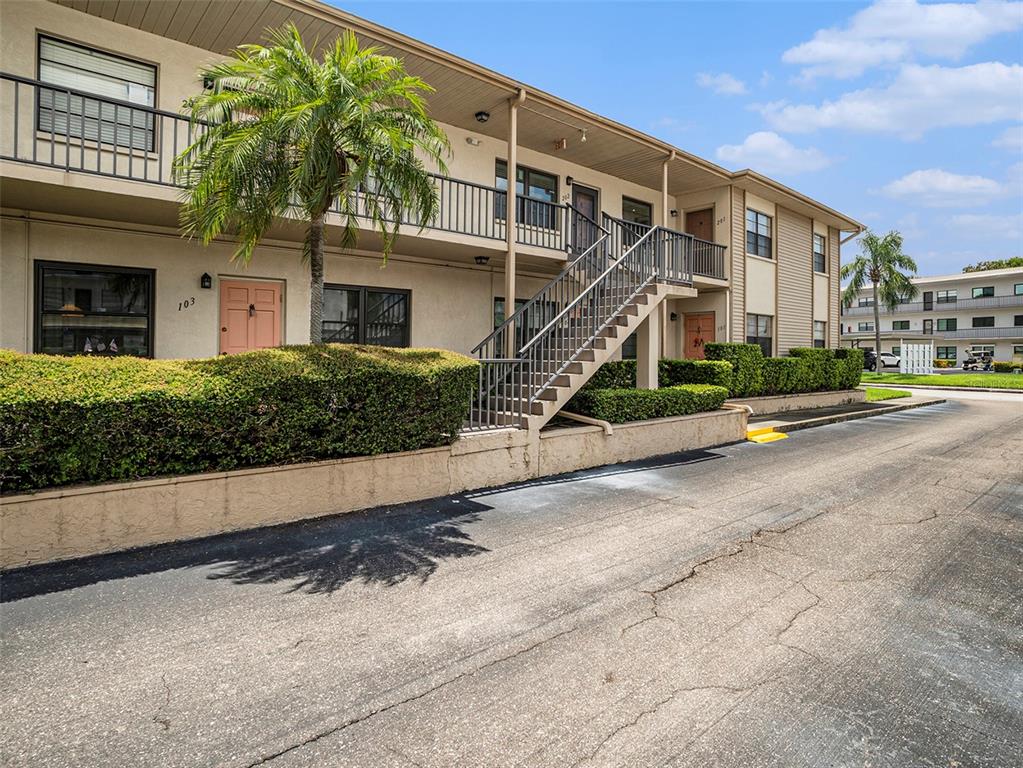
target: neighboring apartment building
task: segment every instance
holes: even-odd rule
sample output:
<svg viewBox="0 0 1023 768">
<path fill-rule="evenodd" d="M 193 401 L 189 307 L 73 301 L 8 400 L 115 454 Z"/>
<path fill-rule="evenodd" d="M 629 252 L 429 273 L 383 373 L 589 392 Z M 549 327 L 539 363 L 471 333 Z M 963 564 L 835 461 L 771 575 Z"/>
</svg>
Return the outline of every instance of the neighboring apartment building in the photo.
<svg viewBox="0 0 1023 768">
<path fill-rule="evenodd" d="M 1010 268 L 931 277 L 916 278 L 912 281 L 919 291 L 914 298 L 897 306 L 895 313 L 881 306 L 881 349 L 899 355 L 904 342 L 928 342 L 934 344 L 935 358 L 961 364 L 970 352 L 992 354 L 995 360 L 1023 362 L 1023 268 Z M 874 312 L 871 288 L 865 288 L 854 306 L 842 309 L 841 336 L 844 345 L 872 349 L 875 343 Z"/>
<path fill-rule="evenodd" d="M 404 60 L 408 69 L 436 88 L 429 109 L 451 139 L 447 177 L 435 177 L 442 210 L 425 229 L 404 225 L 387 266 L 381 269 L 379 237 L 367 228 L 354 251 L 327 248 L 324 329 L 325 340 L 438 347 L 469 353 L 504 317 L 511 296 L 518 308 L 599 238 L 610 263 L 656 226 L 658 258 L 680 258 L 676 283 L 688 288 L 658 300 L 646 333 L 612 341 L 611 356 L 634 354 L 636 339 L 643 334 L 646 355 L 701 357 L 707 340 L 753 340 L 774 355 L 796 346 L 839 346 L 839 244 L 863 229 L 857 221 L 751 170 L 733 173 L 671 145 L 435 48 L 312 0 L 210 0 L 98 3 L 81 0 L 8 0 L 0 5 L 0 101 L 0 191 L 2 203 L 1 346 L 25 351 L 182 357 L 206 356 L 308 340 L 308 266 L 301 258 L 303 229 L 294 222 L 280 222 L 246 267 L 229 261 L 233 245 L 226 239 L 206 247 L 182 239 L 176 227 L 181 191 L 172 185 L 171 162 L 195 130 L 180 113 L 183 100 L 203 88 L 196 71 L 242 43 L 259 41 L 265 29 L 293 20 L 308 40 L 330 40 L 344 28 Z M 508 165 L 516 166 L 515 206 L 508 206 Z M 338 242 L 337 218 L 328 218 L 328 244 Z M 552 315 L 563 306 L 551 300 Z"/>
</svg>

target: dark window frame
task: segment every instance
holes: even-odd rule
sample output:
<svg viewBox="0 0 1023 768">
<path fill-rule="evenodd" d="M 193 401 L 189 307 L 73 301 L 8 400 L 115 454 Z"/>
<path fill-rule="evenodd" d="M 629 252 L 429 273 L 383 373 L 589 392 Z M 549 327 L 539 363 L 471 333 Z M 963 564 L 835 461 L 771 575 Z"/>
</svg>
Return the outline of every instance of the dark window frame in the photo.
<svg viewBox="0 0 1023 768">
<path fill-rule="evenodd" d="M 813 272 L 820 274 L 827 274 L 827 237 L 818 233 L 813 233 L 812 237 L 813 239 Z M 817 251 L 818 241 L 823 245 L 821 250 Z"/>
<path fill-rule="evenodd" d="M 957 346 L 937 346 L 935 349 L 935 359 L 944 360 L 957 360 Z M 952 353 L 948 353 L 950 349 Z"/>
<path fill-rule="evenodd" d="M 826 348 L 827 344 L 827 321 L 818 321 L 814 320 L 812 330 L 812 342 L 814 348 Z M 818 339 L 817 334 L 818 326 L 820 327 L 822 338 Z"/>
<path fill-rule="evenodd" d="M 1014 327 L 1019 327 L 1023 326 L 1023 315 L 1014 315 Z"/>
<path fill-rule="evenodd" d="M 860 321 L 857 325 L 857 332 L 861 333 L 864 332 L 874 332 L 874 321 Z M 871 326 L 869 327 L 862 327 L 864 326 Z"/>
<path fill-rule="evenodd" d="M 766 357 L 773 356 L 773 344 L 774 316 L 755 313 L 746 313 L 746 343 L 753 344 L 758 344 Z M 770 335 L 764 336 L 760 336 L 760 319 L 765 318 L 770 319 Z M 750 335 L 749 332 L 750 318 L 756 318 L 757 335 Z"/>
<path fill-rule="evenodd" d="M 894 331 L 901 330 L 906 331 L 910 330 L 910 320 L 893 320 L 892 323 L 892 330 Z"/>
<path fill-rule="evenodd" d="M 412 317 L 412 289 L 393 288 L 385 286 L 342 284 L 338 283 L 324 283 L 324 292 L 331 290 L 359 291 L 359 315 L 356 341 L 350 342 L 334 342 L 338 343 L 346 343 L 374 345 L 373 342 L 366 341 L 367 315 L 367 293 L 371 291 L 404 295 L 406 299 L 406 319 L 403 344 L 392 348 L 407 348 L 411 346 Z M 334 322 L 321 318 L 321 324 L 328 322 Z M 376 345 L 377 346 L 390 346 L 388 345 Z"/>
<path fill-rule="evenodd" d="M 43 271 L 48 268 L 77 270 L 82 271 L 92 270 L 99 273 L 138 274 L 147 276 L 149 280 L 146 320 L 148 354 L 144 356 L 132 355 L 123 352 L 123 356 L 138 357 L 153 359 L 155 355 L 156 325 L 156 268 L 127 267 L 81 262 L 71 262 L 34 259 L 33 264 L 33 295 L 34 299 L 33 314 L 33 352 L 42 354 L 42 320 L 44 314 L 67 314 L 63 312 L 44 311 Z M 141 317 L 139 313 L 99 313 L 91 312 L 83 314 L 111 317 Z M 45 353 L 65 356 L 71 356 L 87 354 L 81 351 L 70 353 Z"/>
<path fill-rule="evenodd" d="M 95 139 L 85 137 L 85 97 L 71 97 L 83 99 L 82 107 L 81 128 L 79 135 L 67 132 L 68 125 L 66 116 L 64 125 L 58 127 L 55 116 L 51 131 L 41 127 L 41 115 L 42 107 L 40 94 L 43 90 L 58 91 L 77 90 L 83 93 L 91 93 L 82 89 L 72 89 L 52 83 L 38 87 L 33 119 L 34 132 L 63 137 L 65 141 L 75 140 L 84 143 L 94 141 L 97 146 L 107 146 L 128 152 L 157 153 L 157 123 L 155 113 L 158 103 L 160 70 L 157 64 L 128 56 L 97 46 L 38 31 L 36 37 L 36 79 L 42 82 L 43 46 L 44 39 L 96 53 L 134 65 L 138 65 L 151 69 L 153 73 L 153 105 L 138 104 L 136 109 L 148 115 L 144 127 L 136 127 L 130 111 L 128 124 L 121 124 L 115 120 L 113 141 L 104 141 L 101 128 L 97 125 L 97 135 Z M 132 138 L 136 130 L 142 130 L 149 140 L 143 146 L 136 146 Z M 122 125 L 128 129 L 128 142 L 119 142 L 118 138 Z M 119 101 L 99 94 L 92 94 L 92 98 L 98 102 Z M 56 101 L 52 101 L 50 111 L 57 115 Z M 71 114 L 70 104 L 63 114 Z M 100 116 L 99 123 L 105 122 Z"/>
<path fill-rule="evenodd" d="M 971 290 L 971 297 L 975 299 L 980 298 L 992 297 L 995 295 L 994 286 L 983 286 L 981 287 L 973 287 Z"/>
<path fill-rule="evenodd" d="M 1023 283 L 1014 283 L 1014 289 L 1013 296 L 1023 296 Z"/>
<path fill-rule="evenodd" d="M 622 195 L 622 220 L 635 224 L 648 227 L 653 226 L 654 218 L 654 204 L 625 195 Z M 636 222 L 625 218 L 625 203 L 629 203 L 635 206 L 648 209 L 649 213 L 649 223 Z"/>
<path fill-rule="evenodd" d="M 995 316 L 977 316 L 972 318 L 972 328 L 991 328 L 995 327 Z M 979 325 L 978 321 L 983 321 Z"/>
<path fill-rule="evenodd" d="M 958 331 L 957 322 L 957 318 L 937 318 L 936 329 L 938 332 Z M 950 323 L 952 327 L 948 327 Z M 944 327 L 942 327 L 944 323 Z"/>
<path fill-rule="evenodd" d="M 747 207 L 745 221 L 745 251 L 747 255 L 773 260 L 773 217 L 755 209 Z M 761 219 L 767 222 L 768 235 L 763 235 L 759 233 Z M 750 231 L 750 214 L 753 214 L 754 231 Z M 766 248 L 767 256 L 760 252 Z M 751 236 L 753 248 L 751 250 Z"/>
<path fill-rule="evenodd" d="M 957 303 L 957 289 L 950 289 L 948 290 L 940 290 L 936 292 L 935 302 L 940 304 L 945 303 Z"/>
<path fill-rule="evenodd" d="M 517 210 L 516 225 L 525 225 L 550 230 L 557 230 L 560 225 L 558 210 L 560 190 L 560 178 L 558 174 L 517 163 L 515 184 L 518 184 L 518 172 L 523 172 L 523 194 L 519 194 L 516 187 L 516 202 Z M 499 187 L 500 176 L 497 170 L 503 166 L 505 171 L 504 179 L 507 189 L 495 192 L 494 210 L 495 219 L 506 222 L 506 214 L 508 182 L 508 163 L 506 159 L 495 158 L 495 188 Z M 529 178 L 532 173 L 550 178 L 554 182 L 553 200 L 547 200 L 530 196 L 528 192 L 530 187 Z M 529 205 L 528 200 L 541 205 Z"/>
</svg>

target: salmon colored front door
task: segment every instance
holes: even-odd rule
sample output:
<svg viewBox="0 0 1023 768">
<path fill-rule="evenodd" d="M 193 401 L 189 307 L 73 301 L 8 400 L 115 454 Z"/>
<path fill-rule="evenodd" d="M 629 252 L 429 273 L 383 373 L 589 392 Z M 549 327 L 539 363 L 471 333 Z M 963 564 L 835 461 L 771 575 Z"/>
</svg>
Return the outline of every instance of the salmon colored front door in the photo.
<svg viewBox="0 0 1023 768">
<path fill-rule="evenodd" d="M 685 347 L 684 356 L 689 359 L 705 359 L 704 345 L 708 342 L 715 342 L 715 312 L 699 314 L 686 314 L 685 319 Z"/>
<path fill-rule="evenodd" d="M 220 280 L 220 354 L 232 354 L 257 349 L 279 346 L 281 331 L 281 283 L 271 282 Z"/>
</svg>

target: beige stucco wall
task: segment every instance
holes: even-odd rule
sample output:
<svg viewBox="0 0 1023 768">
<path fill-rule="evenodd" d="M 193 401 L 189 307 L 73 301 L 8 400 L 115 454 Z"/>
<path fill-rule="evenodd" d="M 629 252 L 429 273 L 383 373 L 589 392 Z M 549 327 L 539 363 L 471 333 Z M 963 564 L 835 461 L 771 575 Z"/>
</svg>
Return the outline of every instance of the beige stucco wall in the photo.
<svg viewBox="0 0 1023 768">
<path fill-rule="evenodd" d="M 308 269 L 299 244 L 273 240 L 258 247 L 249 266 L 230 261 L 234 246 L 229 242 L 216 242 L 207 247 L 182 239 L 173 229 L 120 227 L 107 222 L 52 219 L 35 221 L 9 211 L 0 221 L 0 346 L 21 351 L 33 350 L 34 260 L 45 260 L 155 269 L 154 355 L 162 358 L 212 356 L 219 352 L 219 280 L 224 278 L 269 279 L 284 283 L 283 340 L 290 344 L 308 342 Z M 456 262 L 446 263 L 393 254 L 384 267 L 379 254 L 359 252 L 345 255 L 330 247 L 325 262 L 325 282 L 411 290 L 411 343 L 415 346 L 436 346 L 466 353 L 492 330 L 494 297 L 503 294 L 503 275 L 500 269 Z M 519 276 L 519 298 L 532 296 L 548 278 L 527 273 Z M 204 271 L 215 277 L 212 291 L 199 288 L 199 280 Z M 185 298 L 196 300 L 186 310 L 178 307 Z"/>
<path fill-rule="evenodd" d="M 727 295 L 725 290 L 701 293 L 694 298 L 668 299 L 666 316 L 667 320 L 664 337 L 664 356 L 670 358 L 681 358 L 686 356 L 684 348 L 685 332 L 685 318 L 687 314 L 695 314 L 715 312 L 715 341 L 724 341 L 727 333 Z M 670 320 L 671 312 L 678 316 L 676 321 Z"/>
<path fill-rule="evenodd" d="M 744 439 L 748 414 L 742 410 L 721 411 L 616 426 L 611 436 L 598 427 L 585 426 L 542 433 L 516 429 L 461 437 L 451 446 L 395 454 L 48 491 L 0 498 L 0 568 L 9 568 L 200 537 L 439 496 L 685 450 L 701 449 Z"/>
</svg>

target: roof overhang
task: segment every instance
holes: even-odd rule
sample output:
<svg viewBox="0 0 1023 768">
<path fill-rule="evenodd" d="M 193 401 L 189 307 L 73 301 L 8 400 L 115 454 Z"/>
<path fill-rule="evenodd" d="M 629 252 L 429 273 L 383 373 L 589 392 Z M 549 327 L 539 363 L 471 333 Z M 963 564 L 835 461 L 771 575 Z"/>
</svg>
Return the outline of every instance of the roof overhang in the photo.
<svg viewBox="0 0 1023 768">
<path fill-rule="evenodd" d="M 814 219 L 842 231 L 859 233 L 867 229 L 864 225 L 805 195 L 761 174 L 749 169 L 731 173 L 731 178 L 736 186 L 778 203 L 788 209 Z"/>
</svg>

